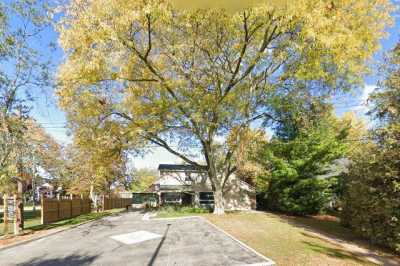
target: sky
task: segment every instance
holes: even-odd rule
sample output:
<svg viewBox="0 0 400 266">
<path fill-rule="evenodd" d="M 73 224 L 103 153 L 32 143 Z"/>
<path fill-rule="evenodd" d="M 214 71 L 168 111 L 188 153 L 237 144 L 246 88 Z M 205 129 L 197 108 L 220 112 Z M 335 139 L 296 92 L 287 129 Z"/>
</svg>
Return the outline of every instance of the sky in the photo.
<svg viewBox="0 0 400 266">
<path fill-rule="evenodd" d="M 373 73 L 365 78 L 365 85 L 354 92 L 338 97 L 335 104 L 337 115 L 341 116 L 346 112 L 353 111 L 360 117 L 367 119 L 365 113 L 367 109 L 366 102 L 368 96 L 374 89 L 379 78 L 379 74 L 376 67 L 381 60 L 384 53 L 393 48 L 400 39 L 400 19 L 398 16 L 395 20 L 394 26 L 388 29 L 388 37 L 381 40 L 381 49 L 374 55 L 375 63 L 372 65 Z M 36 101 L 33 104 L 32 115 L 45 129 L 50 134 L 59 142 L 63 144 L 70 143 L 72 138 L 68 134 L 65 126 L 67 121 L 64 114 L 57 106 L 56 100 L 52 91 L 46 91 L 39 94 Z M 142 157 L 136 157 L 132 158 L 132 166 L 136 168 L 157 168 L 158 164 L 163 163 L 179 163 L 181 160 L 161 148 L 153 148 L 151 152 Z M 58 65 L 63 61 L 64 57 L 62 50 L 58 47 L 54 50 L 50 50 L 46 47 L 40 47 L 41 52 L 48 53 L 52 58 L 54 65 Z M 57 43 L 58 35 L 53 29 L 47 29 L 43 34 L 43 39 Z"/>
</svg>

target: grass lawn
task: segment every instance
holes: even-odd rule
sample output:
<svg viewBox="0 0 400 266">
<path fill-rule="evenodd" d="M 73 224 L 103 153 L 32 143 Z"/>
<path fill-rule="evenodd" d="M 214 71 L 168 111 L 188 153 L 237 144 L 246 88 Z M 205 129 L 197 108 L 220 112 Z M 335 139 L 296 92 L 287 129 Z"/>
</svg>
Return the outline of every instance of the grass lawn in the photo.
<svg viewBox="0 0 400 266">
<path fill-rule="evenodd" d="M 269 213 L 257 212 L 259 213 L 242 212 L 228 214 L 221 216 L 207 215 L 206 218 L 219 227 L 242 241 L 267 257 L 272 259 L 279 265 L 375 265 L 366 259 L 366 255 L 359 251 L 337 245 L 324 239 L 325 235 L 338 241 L 344 240 L 349 241 L 362 247 L 366 245 L 361 240 L 354 236 L 350 230 L 341 226 L 337 220 L 330 220 L 300 217 L 294 217 Z M 375 259 L 386 262 L 395 258 L 385 253 L 380 253 Z M 398 265 L 396 260 L 393 265 Z"/>
<path fill-rule="evenodd" d="M 61 227 L 66 227 L 82 223 L 88 221 L 98 219 L 111 214 L 120 212 L 126 209 L 122 208 L 120 209 L 114 209 L 103 212 L 98 213 L 94 212 L 88 214 L 84 214 L 76 217 L 59 221 L 46 225 L 41 225 L 41 215 L 40 210 L 33 211 L 28 209 L 27 211 L 25 208 L 24 215 L 25 220 L 24 223 L 24 230 L 28 232 L 35 232 L 35 231 L 51 229 Z M 3 231 L 4 225 L 3 221 L 1 219 L 0 228 L 0 235 L 3 235 Z M 9 222 L 9 232 L 13 234 L 13 224 Z M 3 214 L 1 211 L 0 213 L 1 217 Z"/>
<path fill-rule="evenodd" d="M 32 208 L 24 208 L 24 226 L 25 228 L 29 228 L 34 227 L 40 225 L 41 221 L 41 214 L 40 207 L 35 209 L 37 210 L 33 212 Z M 0 236 L 3 235 L 4 224 L 3 219 L 3 211 L 0 211 Z M 13 223 L 9 221 L 9 232 L 13 234 Z"/>
</svg>

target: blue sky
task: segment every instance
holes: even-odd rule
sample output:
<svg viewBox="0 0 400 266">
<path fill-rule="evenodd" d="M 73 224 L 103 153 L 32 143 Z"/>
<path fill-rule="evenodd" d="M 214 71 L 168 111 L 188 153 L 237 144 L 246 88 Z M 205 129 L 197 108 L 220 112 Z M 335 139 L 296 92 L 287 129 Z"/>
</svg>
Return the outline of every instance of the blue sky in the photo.
<svg viewBox="0 0 400 266">
<path fill-rule="evenodd" d="M 346 95 L 341 96 L 336 105 L 336 112 L 339 116 L 346 112 L 351 111 L 356 112 L 359 117 L 365 117 L 366 106 L 364 105 L 369 93 L 373 90 L 379 78 L 376 66 L 382 59 L 383 54 L 387 51 L 393 48 L 400 39 L 400 18 L 397 16 L 394 26 L 388 29 L 389 36 L 385 39 L 381 40 L 381 50 L 375 54 L 375 62 L 372 67 L 373 73 L 365 78 L 365 86 L 356 91 Z M 58 141 L 65 144 L 71 141 L 71 137 L 67 135 L 67 131 L 65 127 L 66 119 L 62 111 L 58 107 L 52 91 L 43 92 L 38 95 L 37 100 L 33 105 L 32 114 L 45 129 L 49 133 Z M 159 163 L 170 163 L 181 162 L 178 158 L 172 155 L 160 148 L 156 148 L 150 153 L 143 157 L 133 158 L 133 165 L 138 168 L 147 167 L 156 168 Z M 54 51 L 47 48 L 49 47 L 41 47 L 42 52 L 47 54 L 52 57 L 54 64 L 57 65 L 62 62 L 64 56 L 62 51 L 58 46 Z M 43 39 L 57 43 L 58 34 L 53 30 L 48 29 L 43 35 Z"/>
</svg>

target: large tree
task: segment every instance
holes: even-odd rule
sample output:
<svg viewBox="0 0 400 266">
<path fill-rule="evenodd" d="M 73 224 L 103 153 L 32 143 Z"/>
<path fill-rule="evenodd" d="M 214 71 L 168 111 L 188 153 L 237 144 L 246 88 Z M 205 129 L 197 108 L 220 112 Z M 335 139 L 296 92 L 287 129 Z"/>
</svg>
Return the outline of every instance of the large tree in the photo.
<svg viewBox="0 0 400 266">
<path fill-rule="evenodd" d="M 390 5 L 388 0 L 370 1 L 366 0 L 328 1 L 305 0 L 288 3 L 264 1 L 254 6 L 236 9 L 223 5 L 204 7 L 176 7 L 173 1 L 158 0 L 148 1 L 106 0 L 96 1 L 72 0 L 64 12 L 64 16 L 60 24 L 60 42 L 68 57 L 59 70 L 59 94 L 61 107 L 67 111 L 72 127 L 84 127 L 88 117 L 117 122 L 131 139 L 140 140 L 144 144 L 157 145 L 182 159 L 187 163 L 207 171 L 215 197 L 215 213 L 220 214 L 224 212 L 223 191 L 225 185 L 237 168 L 235 161 L 242 131 L 259 121 L 275 121 L 269 111 L 271 106 L 270 95 L 282 92 L 297 83 L 310 84 L 320 88 L 321 93 L 337 89 L 350 89 L 366 71 L 365 63 L 378 47 L 378 43 L 389 20 Z M 223 151 L 223 163 L 219 164 L 221 147 Z M 191 156 L 194 151 L 199 156 Z"/>
<path fill-rule="evenodd" d="M 42 31 L 48 24 L 47 8 L 42 0 L 5 0 L 0 3 L 0 191 L 8 193 L 13 192 L 17 189 L 18 198 L 16 204 L 18 208 L 16 214 L 17 229 L 23 229 L 23 204 L 22 200 L 24 172 L 26 160 L 26 150 L 25 135 L 28 129 L 27 122 L 34 93 L 48 86 L 49 77 L 48 73 L 49 65 L 45 60 L 46 56 L 40 55 L 37 43 Z"/>
<path fill-rule="evenodd" d="M 132 172 L 133 179 L 131 185 L 131 190 L 134 192 L 145 192 L 150 189 L 151 185 L 157 180 L 158 174 L 156 170 L 154 169 L 147 168 L 143 168 L 141 169 L 135 169 Z"/>
<path fill-rule="evenodd" d="M 259 204 L 270 210 L 286 212 L 292 214 L 301 215 L 318 214 L 332 198 L 333 194 L 338 188 L 338 183 L 341 172 L 335 169 L 335 160 L 344 158 L 348 149 L 347 140 L 350 123 L 347 119 L 341 120 L 329 114 L 320 117 L 317 121 L 307 121 L 309 126 L 302 124 L 301 129 L 296 121 L 291 121 L 290 125 L 283 127 L 287 133 L 281 132 L 275 136 L 262 148 L 258 160 L 266 169 L 265 174 L 258 177 L 268 184 L 263 192 L 264 196 Z M 298 129 L 294 135 L 293 128 Z"/>
<path fill-rule="evenodd" d="M 40 39 L 42 31 L 47 27 L 49 22 L 47 14 L 47 9 L 42 1 L 30 0 L 17 0 L 13 1 L 2 1 L 0 4 L 0 178 L 3 183 L 8 184 L 6 180 L 16 175 L 16 162 L 20 161 L 22 154 L 24 136 L 27 132 L 29 125 L 29 112 L 31 108 L 31 104 L 34 99 L 32 95 L 38 93 L 49 85 L 49 65 L 47 61 L 48 57 L 39 52 L 37 43 Z"/>
<path fill-rule="evenodd" d="M 353 228 L 356 232 L 374 242 L 388 247 L 400 253 L 400 44 L 388 54 L 380 71 L 385 76 L 369 99 L 373 106 L 369 113 L 375 120 L 375 126 L 363 140 L 361 145 L 351 156 L 352 162 L 349 173 L 344 181 L 344 191 L 343 198 L 344 206 L 342 221 Z"/>
<path fill-rule="evenodd" d="M 92 127 L 86 127 L 74 132 L 74 140 L 73 144 L 69 146 L 65 155 L 65 170 L 68 172 L 64 179 L 64 185 L 68 191 L 73 194 L 80 194 L 89 195 L 95 204 L 97 203 L 98 195 L 110 194 L 113 187 L 119 186 L 130 187 L 126 183 L 128 175 L 126 170 L 127 165 L 128 155 L 124 146 L 124 141 L 118 133 L 109 127 L 94 128 Z"/>
</svg>

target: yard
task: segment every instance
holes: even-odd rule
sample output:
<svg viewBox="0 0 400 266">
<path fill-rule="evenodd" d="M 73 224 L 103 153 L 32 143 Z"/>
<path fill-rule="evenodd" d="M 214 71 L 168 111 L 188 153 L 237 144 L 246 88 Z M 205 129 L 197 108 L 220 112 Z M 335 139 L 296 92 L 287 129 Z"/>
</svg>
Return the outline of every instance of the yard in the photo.
<svg viewBox="0 0 400 266">
<path fill-rule="evenodd" d="M 24 227 L 27 229 L 38 226 L 41 224 L 41 213 L 40 206 L 37 206 L 35 211 L 32 210 L 32 207 L 29 206 L 24 208 Z M 4 232 L 3 233 L 4 228 L 3 213 L 3 209 L 0 209 L 0 236 L 2 236 Z M 9 221 L 9 232 L 12 233 L 13 231 L 13 223 Z"/>
<path fill-rule="evenodd" d="M 125 210 L 125 208 L 115 209 L 110 210 L 102 212 L 93 212 L 86 214 L 80 215 L 76 217 L 55 222 L 50 224 L 44 225 L 41 224 L 41 214 L 40 207 L 36 207 L 36 211 L 33 211 L 31 207 L 25 207 L 24 212 L 24 219 L 25 217 L 24 225 L 24 229 L 25 233 L 33 233 L 37 231 L 46 230 L 61 227 L 65 227 L 74 225 L 82 223 L 88 221 L 93 220 L 118 212 Z M 3 236 L 4 224 L 3 219 L 1 217 L 0 221 L 0 236 Z M 13 224 L 11 221 L 9 224 L 9 233 L 13 233 Z M 0 216 L 3 217 L 3 213 L 0 209 Z"/>
<path fill-rule="evenodd" d="M 377 264 L 392 265 L 400 265 L 400 259 L 388 253 L 377 250 L 353 235 L 350 230 L 341 226 L 337 220 L 287 216 L 261 212 L 238 212 L 221 216 L 209 215 L 205 216 L 208 220 L 269 258 L 273 260 L 279 265 L 373 265 Z"/>
</svg>

